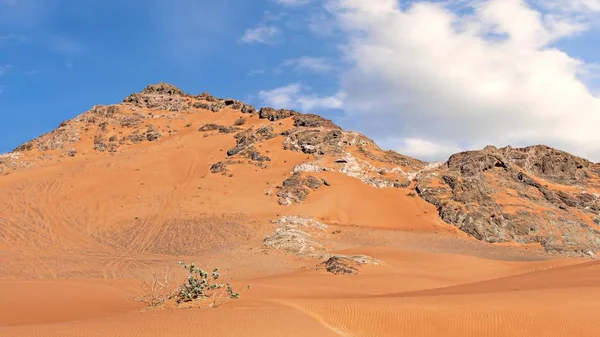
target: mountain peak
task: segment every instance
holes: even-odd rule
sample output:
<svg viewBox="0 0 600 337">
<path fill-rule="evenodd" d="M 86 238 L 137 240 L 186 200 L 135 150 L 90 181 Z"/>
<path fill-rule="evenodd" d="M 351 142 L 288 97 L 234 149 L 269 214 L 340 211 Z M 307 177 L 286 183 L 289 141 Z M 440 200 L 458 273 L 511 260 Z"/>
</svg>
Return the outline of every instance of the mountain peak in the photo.
<svg viewBox="0 0 600 337">
<path fill-rule="evenodd" d="M 343 176 L 374 188 L 406 190 L 403 195 L 418 195 L 424 201 L 435 205 L 441 219 L 480 240 L 492 242 L 538 243 L 550 251 L 584 254 L 600 250 L 600 167 L 586 160 L 543 145 L 520 148 L 487 146 L 483 150 L 458 153 L 451 156 L 445 165 L 428 164 L 392 151 L 383 151 L 369 138 L 359 133 L 344 130 L 330 120 L 314 114 L 306 114 L 286 109 L 258 108 L 235 99 L 217 98 L 206 92 L 190 96 L 171 84 L 157 83 L 131 95 L 118 105 L 96 106 L 71 120 L 61 123 L 57 129 L 20 146 L 11 154 L 0 157 L 0 172 L 9 173 L 67 162 L 84 162 L 105 156 L 137 153 L 151 149 L 163 157 L 161 150 L 179 143 L 194 147 L 204 146 L 212 152 L 204 154 L 209 161 L 203 169 L 209 174 L 231 179 L 240 174 L 246 174 L 247 179 L 256 179 L 246 172 L 277 172 L 284 175 L 279 183 L 263 191 L 274 205 L 292 207 L 331 190 L 328 176 Z"/>
</svg>

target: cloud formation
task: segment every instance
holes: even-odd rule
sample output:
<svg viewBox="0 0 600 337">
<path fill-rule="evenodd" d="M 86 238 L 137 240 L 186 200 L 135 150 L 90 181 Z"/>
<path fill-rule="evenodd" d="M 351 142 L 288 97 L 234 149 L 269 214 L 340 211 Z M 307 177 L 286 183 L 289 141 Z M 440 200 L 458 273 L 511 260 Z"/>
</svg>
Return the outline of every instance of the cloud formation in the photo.
<svg viewBox="0 0 600 337">
<path fill-rule="evenodd" d="M 341 109 L 346 94 L 340 92 L 332 96 L 319 96 L 311 92 L 310 88 L 306 87 L 299 83 L 291 83 L 291 84 L 273 89 L 269 90 L 263 90 L 259 92 L 258 97 L 263 103 L 274 108 L 297 109 L 306 112 L 310 112 L 316 109 Z"/>
<path fill-rule="evenodd" d="M 290 59 L 285 61 L 281 64 L 279 68 L 290 67 L 298 71 L 308 71 L 318 73 L 327 73 L 333 71 L 335 67 L 331 60 L 325 57 L 309 57 L 305 56 L 300 58 Z"/>
<path fill-rule="evenodd" d="M 258 43 L 265 44 L 273 44 L 277 42 L 280 38 L 282 33 L 280 29 L 275 26 L 262 24 L 255 27 L 247 29 L 241 39 L 242 42 L 250 44 Z"/>
<path fill-rule="evenodd" d="M 402 4 L 395 0 L 328 0 L 327 7 L 346 37 L 342 50 L 352 65 L 341 76 L 340 91 L 347 93 L 342 102 L 347 120 L 368 134 L 377 136 L 377 140 L 408 154 L 430 160 L 445 159 L 452 151 L 481 148 L 488 144 L 520 146 L 544 143 L 600 162 L 600 100 L 581 79 L 581 75 L 593 68 L 554 46 L 557 41 L 584 31 L 590 26 L 589 15 L 598 8 L 598 0 L 578 0 L 572 3 L 572 9 L 551 10 L 550 2 L 542 9 L 522 0 L 485 0 L 469 1 L 455 0 L 440 2 L 425 1 Z M 453 10 L 452 6 L 461 6 L 460 11 Z"/>
</svg>

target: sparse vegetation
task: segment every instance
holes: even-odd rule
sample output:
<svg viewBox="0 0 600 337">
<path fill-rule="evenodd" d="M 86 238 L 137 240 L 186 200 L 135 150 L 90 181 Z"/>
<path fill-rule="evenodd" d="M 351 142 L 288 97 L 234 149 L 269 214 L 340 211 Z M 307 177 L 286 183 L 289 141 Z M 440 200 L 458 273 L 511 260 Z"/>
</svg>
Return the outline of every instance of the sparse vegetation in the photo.
<svg viewBox="0 0 600 337">
<path fill-rule="evenodd" d="M 164 275 L 159 275 L 153 271 L 150 278 L 142 283 L 139 290 L 139 296 L 135 296 L 134 300 L 145 304 L 150 307 L 154 308 L 159 307 L 171 302 L 178 306 L 194 306 L 215 308 L 222 305 L 232 299 L 236 299 L 240 298 L 240 294 L 228 283 L 220 283 L 219 281 L 221 276 L 218 268 L 214 268 L 210 274 L 197 266 L 193 263 L 189 264 L 180 261 L 180 265 L 187 271 L 187 276 L 183 282 L 175 288 L 170 281 L 174 275 L 169 268 Z"/>
<path fill-rule="evenodd" d="M 246 118 L 240 118 L 236 120 L 235 119 L 234 125 L 236 126 L 240 126 L 245 124 L 247 120 Z"/>
</svg>

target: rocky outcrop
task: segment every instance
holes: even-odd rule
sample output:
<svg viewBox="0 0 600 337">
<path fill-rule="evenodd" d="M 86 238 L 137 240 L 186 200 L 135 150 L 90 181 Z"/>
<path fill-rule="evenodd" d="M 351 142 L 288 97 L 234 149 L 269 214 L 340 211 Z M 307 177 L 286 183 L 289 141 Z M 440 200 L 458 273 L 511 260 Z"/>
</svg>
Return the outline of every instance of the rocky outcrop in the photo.
<svg viewBox="0 0 600 337">
<path fill-rule="evenodd" d="M 300 203 L 304 201 L 312 190 L 316 190 L 320 188 L 325 184 L 329 185 L 327 182 L 311 175 L 304 176 L 300 173 L 294 173 L 291 177 L 287 178 L 279 188 L 278 186 L 278 201 L 280 205 L 289 206 L 296 203 Z"/>
<path fill-rule="evenodd" d="M 235 139 L 237 140 L 236 145 L 228 150 L 227 154 L 229 157 L 238 155 L 242 155 L 252 160 L 259 161 L 270 161 L 267 157 L 259 154 L 254 145 L 263 141 L 274 138 L 277 136 L 274 132 L 274 128 L 269 125 L 254 129 L 254 127 L 243 131 L 235 135 Z"/>
<path fill-rule="evenodd" d="M 181 90 L 175 86 L 169 83 L 161 82 L 161 83 L 150 85 L 145 88 L 141 91 L 141 94 L 150 95 L 156 95 L 179 96 L 189 96 Z"/>
<path fill-rule="evenodd" d="M 263 242 L 264 247 L 278 250 L 304 257 L 315 257 L 315 254 L 326 251 L 323 245 L 316 241 L 311 233 L 317 233 L 326 230 L 327 226 L 313 219 L 294 216 L 285 216 L 273 222 L 278 226 L 273 234 L 265 238 Z"/>
<path fill-rule="evenodd" d="M 504 156 L 523 169 L 527 172 L 536 176 L 555 183 L 566 185 L 572 185 L 580 183 L 585 183 L 591 178 L 599 175 L 594 164 L 582 158 L 577 157 L 562 151 L 557 150 L 547 146 L 540 145 L 523 148 L 516 148 L 506 147 L 499 150 Z"/>
<path fill-rule="evenodd" d="M 328 258 L 318 266 L 324 268 L 328 272 L 335 275 L 350 274 L 359 274 L 359 270 L 361 266 L 368 265 L 380 265 L 384 263 L 369 256 L 363 255 L 355 255 L 351 256 L 343 255 L 332 255 Z"/>
<path fill-rule="evenodd" d="M 295 114 L 294 117 L 294 127 L 318 128 L 322 128 L 333 129 L 341 130 L 341 128 L 333 123 L 332 121 L 324 118 L 320 116 L 312 114 Z"/>
<path fill-rule="evenodd" d="M 155 110 L 178 111 L 183 111 L 189 109 L 188 100 L 188 96 L 178 88 L 170 84 L 164 83 L 158 83 L 160 84 L 151 85 L 145 88 L 139 93 L 132 94 L 124 99 L 123 103 L 141 108 L 145 108 Z"/>
<path fill-rule="evenodd" d="M 600 196 L 585 190 L 598 187 L 586 182 L 594 176 L 591 163 L 565 153 L 544 146 L 521 149 L 487 147 L 483 150 L 464 152 L 451 156 L 445 165 L 439 167 L 434 174 L 419 177 L 415 189 L 422 198 L 436 206 L 442 219 L 478 239 L 489 242 L 541 243 L 548 251 L 567 252 L 592 256 L 600 247 L 600 232 L 594 221 L 600 214 Z M 564 188 L 546 183 L 570 185 Z M 573 184 L 581 184 L 574 188 Z"/>
<path fill-rule="evenodd" d="M 297 111 L 291 110 L 282 109 L 276 110 L 272 108 L 268 107 L 264 107 L 259 110 L 259 118 L 264 119 L 266 119 L 270 121 L 276 121 L 294 116 L 295 115 L 299 113 Z"/>
</svg>

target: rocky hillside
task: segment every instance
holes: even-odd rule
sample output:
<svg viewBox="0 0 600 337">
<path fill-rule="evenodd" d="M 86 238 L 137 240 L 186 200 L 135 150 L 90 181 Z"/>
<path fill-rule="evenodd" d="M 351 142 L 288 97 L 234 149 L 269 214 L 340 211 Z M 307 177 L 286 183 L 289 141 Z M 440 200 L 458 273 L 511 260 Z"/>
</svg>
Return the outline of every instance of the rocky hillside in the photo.
<svg viewBox="0 0 600 337">
<path fill-rule="evenodd" d="M 418 176 L 416 190 L 421 197 L 436 206 L 442 219 L 478 239 L 491 242 L 541 243 L 546 250 L 556 252 L 573 252 L 595 256 L 600 247 L 600 176 L 599 165 L 546 146 L 535 146 L 517 149 L 509 147 L 499 149 L 489 146 L 483 150 L 455 154 L 443 165 L 431 172 Z"/>
<path fill-rule="evenodd" d="M 96 156 L 117 156 L 164 140 L 192 127 L 207 140 L 211 137 L 229 137 L 231 146 L 222 151 L 220 157 L 206 168 L 214 175 L 230 177 L 249 167 L 262 171 L 281 164 L 281 156 L 269 149 L 278 148 L 281 152 L 301 154 L 305 159 L 275 186 L 266 188 L 264 192 L 276 208 L 303 203 L 313 191 L 329 188 L 330 182 L 323 178 L 323 173 L 343 174 L 378 189 L 406 189 L 406 194 L 421 198 L 437 207 L 441 219 L 480 240 L 491 242 L 539 243 L 548 251 L 593 255 L 600 249 L 600 166 L 560 151 L 543 146 L 521 149 L 488 147 L 484 150 L 455 154 L 445 164 L 430 164 L 390 151 L 383 151 L 370 139 L 358 133 L 343 130 L 332 122 L 319 116 L 288 110 L 265 107 L 258 109 L 237 100 L 216 98 L 209 94 L 190 95 L 171 85 L 160 83 L 128 96 L 122 103 L 108 106 L 97 106 L 71 120 L 64 122 L 55 130 L 20 146 L 11 153 L 0 155 L 0 174 L 8 174 L 35 167 L 51 166 L 56 163 L 83 160 Z M 235 116 L 232 123 L 223 124 L 210 116 L 220 115 Z"/>
</svg>

